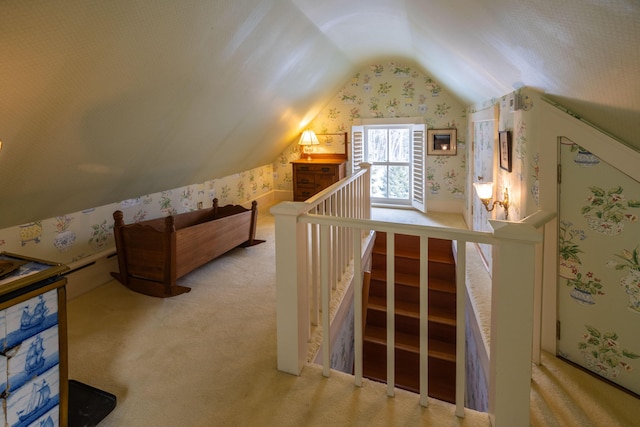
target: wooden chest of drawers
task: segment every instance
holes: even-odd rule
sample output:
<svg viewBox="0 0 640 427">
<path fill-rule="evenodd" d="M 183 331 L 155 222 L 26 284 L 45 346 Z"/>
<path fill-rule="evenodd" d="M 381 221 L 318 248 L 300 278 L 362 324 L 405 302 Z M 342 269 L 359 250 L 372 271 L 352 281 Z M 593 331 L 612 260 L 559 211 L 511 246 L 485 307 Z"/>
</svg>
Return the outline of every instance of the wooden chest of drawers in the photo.
<svg viewBox="0 0 640 427">
<path fill-rule="evenodd" d="M 293 168 L 293 185 L 294 201 L 303 201 L 323 190 L 329 186 L 345 177 L 346 169 L 346 163 L 344 159 L 319 159 L 315 160 L 300 160 L 292 162 Z"/>
</svg>

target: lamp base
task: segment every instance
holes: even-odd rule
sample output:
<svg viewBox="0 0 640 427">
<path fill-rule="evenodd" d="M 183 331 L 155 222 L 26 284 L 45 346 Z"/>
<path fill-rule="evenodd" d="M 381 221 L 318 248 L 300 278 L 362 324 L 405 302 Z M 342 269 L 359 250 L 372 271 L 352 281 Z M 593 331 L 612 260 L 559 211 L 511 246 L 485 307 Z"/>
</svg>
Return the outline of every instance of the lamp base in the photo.
<svg viewBox="0 0 640 427">
<path fill-rule="evenodd" d="M 311 155 L 311 150 L 310 150 L 308 145 L 304 145 L 303 147 L 302 145 L 302 154 L 301 158 L 307 157 L 305 159 L 309 161 L 312 160 Z"/>
</svg>

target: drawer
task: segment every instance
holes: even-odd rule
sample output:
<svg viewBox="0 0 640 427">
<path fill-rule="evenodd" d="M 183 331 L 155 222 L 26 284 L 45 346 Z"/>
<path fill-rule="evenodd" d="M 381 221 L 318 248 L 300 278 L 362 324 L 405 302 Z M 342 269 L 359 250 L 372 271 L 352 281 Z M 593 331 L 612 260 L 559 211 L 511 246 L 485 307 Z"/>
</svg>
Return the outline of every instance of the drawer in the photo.
<svg viewBox="0 0 640 427">
<path fill-rule="evenodd" d="M 301 186 L 311 187 L 315 187 L 315 174 L 305 173 L 296 173 L 296 177 L 295 179 L 296 185 Z"/>
<path fill-rule="evenodd" d="M 294 201 L 303 201 L 315 195 L 321 191 L 344 177 L 345 163 L 335 163 L 331 161 L 325 162 L 313 160 L 315 161 L 305 161 L 293 162 L 293 179 Z"/>
<path fill-rule="evenodd" d="M 336 174 L 336 165 L 310 164 L 308 165 L 296 165 L 297 171 L 300 173 L 307 172 L 315 174 Z"/>
<path fill-rule="evenodd" d="M 297 201 L 301 201 L 305 200 L 318 193 L 319 191 L 314 188 L 309 187 L 311 188 L 300 188 L 296 189 L 294 196 L 294 200 Z"/>
</svg>

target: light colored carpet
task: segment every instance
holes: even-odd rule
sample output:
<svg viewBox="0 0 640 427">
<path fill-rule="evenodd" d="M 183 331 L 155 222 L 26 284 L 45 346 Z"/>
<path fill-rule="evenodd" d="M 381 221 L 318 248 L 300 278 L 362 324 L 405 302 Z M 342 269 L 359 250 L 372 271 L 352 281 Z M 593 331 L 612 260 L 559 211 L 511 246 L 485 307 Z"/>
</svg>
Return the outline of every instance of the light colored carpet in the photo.
<svg viewBox="0 0 640 427">
<path fill-rule="evenodd" d="M 376 426 L 381 425 L 488 426 L 488 415 L 468 410 L 464 421 L 455 417 L 453 405 L 432 400 L 428 408 L 419 406 L 417 395 L 399 390 L 394 398 L 387 397 L 385 385 L 367 381 L 362 388 L 355 387 L 351 376 L 336 372 L 329 378 L 322 378 L 320 366 L 308 365 L 299 377 L 276 371 L 276 331 L 273 217 L 263 215 L 258 225 L 257 237 L 268 242 L 249 248 L 235 250 L 185 277 L 182 283 L 192 287 L 192 292 L 168 299 L 159 299 L 134 293 L 113 281 L 71 301 L 68 308 L 69 364 L 71 378 L 117 395 L 117 407 L 99 426 Z"/>
<path fill-rule="evenodd" d="M 192 291 L 174 298 L 160 299 L 133 293 L 114 280 L 71 301 L 68 306 L 69 377 L 117 395 L 117 407 L 99 426 L 377 426 L 489 426 L 487 414 L 467 410 L 465 419 L 455 418 L 453 405 L 433 400 L 427 409 L 419 405 L 417 395 L 399 389 L 394 398 L 387 397 L 385 385 L 367 381 L 362 388 L 355 387 L 351 376 L 334 371 L 329 379 L 322 377 L 319 365 L 307 365 L 299 377 L 276 371 L 275 271 L 273 217 L 262 214 L 256 235 L 267 242 L 250 248 L 237 249 L 197 270 L 182 280 Z M 533 369 L 531 417 L 533 426 L 640 426 L 640 401 L 545 353 L 542 366 Z"/>
<path fill-rule="evenodd" d="M 626 392 L 605 383 L 599 379 L 584 371 L 576 368 L 548 353 L 543 353 L 540 367 L 534 365 L 532 373 L 531 396 L 531 422 L 533 426 L 606 427 L 635 427 L 640 426 L 640 400 Z"/>
</svg>

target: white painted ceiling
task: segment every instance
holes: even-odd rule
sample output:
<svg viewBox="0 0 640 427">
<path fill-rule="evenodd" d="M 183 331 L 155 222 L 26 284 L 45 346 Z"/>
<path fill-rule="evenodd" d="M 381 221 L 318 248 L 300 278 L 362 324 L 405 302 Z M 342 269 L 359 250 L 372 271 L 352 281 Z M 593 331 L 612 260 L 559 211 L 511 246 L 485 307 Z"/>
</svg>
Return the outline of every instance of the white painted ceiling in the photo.
<svg viewBox="0 0 640 427">
<path fill-rule="evenodd" d="M 417 65 L 466 105 L 500 97 L 524 85 L 533 87 L 630 145 L 640 148 L 640 4 L 637 0 L 447 0 L 179 0 L 72 0 L 68 1 L 2 0 L 0 4 L 0 138 L 4 143 L 0 156 L 0 228 L 59 215 L 232 174 L 272 162 L 359 67 L 390 57 Z"/>
</svg>

